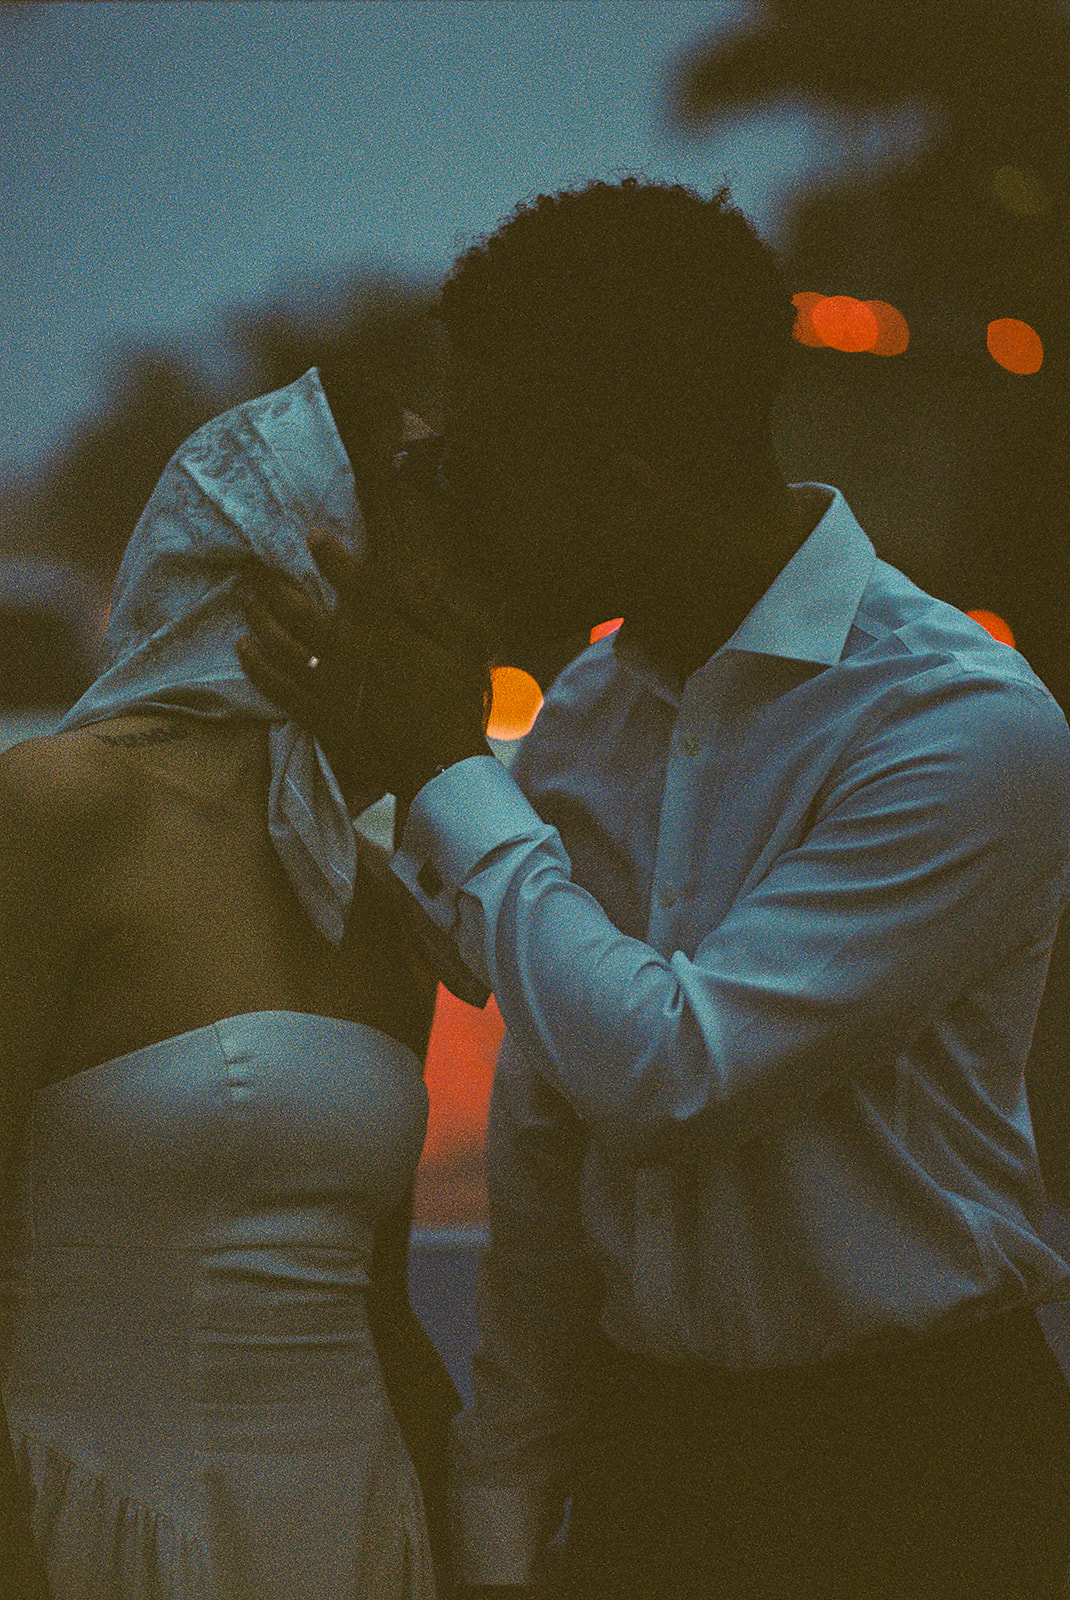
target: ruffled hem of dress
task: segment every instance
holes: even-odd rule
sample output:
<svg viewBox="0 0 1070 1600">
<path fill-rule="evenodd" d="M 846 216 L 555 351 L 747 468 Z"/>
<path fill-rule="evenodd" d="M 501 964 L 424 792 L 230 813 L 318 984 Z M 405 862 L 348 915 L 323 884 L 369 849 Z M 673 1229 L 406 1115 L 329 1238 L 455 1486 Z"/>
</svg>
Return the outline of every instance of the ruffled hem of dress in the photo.
<svg viewBox="0 0 1070 1600">
<path fill-rule="evenodd" d="M 388 1432 L 378 1469 L 373 1473 L 365 1513 L 365 1535 L 362 1566 L 361 1600 L 436 1600 L 435 1574 L 423 1500 L 418 1478 L 396 1424 Z"/>
<path fill-rule="evenodd" d="M 205 1543 L 199 1536 L 181 1528 L 169 1517 L 115 1490 L 105 1479 L 51 1446 L 16 1431 L 12 1438 L 19 1476 L 30 1492 L 33 1535 L 45 1563 L 52 1600 L 221 1600 Z"/>
</svg>

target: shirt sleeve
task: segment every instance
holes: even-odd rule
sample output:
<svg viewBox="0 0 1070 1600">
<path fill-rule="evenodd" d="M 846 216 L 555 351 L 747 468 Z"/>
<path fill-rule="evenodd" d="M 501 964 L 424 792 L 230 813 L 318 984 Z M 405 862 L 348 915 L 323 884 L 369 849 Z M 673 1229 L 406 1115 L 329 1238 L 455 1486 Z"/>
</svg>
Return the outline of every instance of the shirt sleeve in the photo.
<svg viewBox="0 0 1070 1600">
<path fill-rule="evenodd" d="M 893 1061 L 967 986 L 1008 953 L 1053 925 L 1065 902 L 1070 808 L 1067 724 L 1040 688 L 965 677 L 929 694 L 900 685 L 886 693 L 816 795 L 806 832 L 747 887 L 691 954 L 665 954 L 618 931 L 592 896 L 572 882 L 566 851 L 497 762 L 480 756 L 448 769 L 417 795 L 394 869 L 457 944 L 467 966 L 490 986 L 519 1048 L 613 1158 L 635 1167 L 698 1158 L 711 1145 L 734 1145 L 790 1120 L 833 1086 Z"/>
</svg>

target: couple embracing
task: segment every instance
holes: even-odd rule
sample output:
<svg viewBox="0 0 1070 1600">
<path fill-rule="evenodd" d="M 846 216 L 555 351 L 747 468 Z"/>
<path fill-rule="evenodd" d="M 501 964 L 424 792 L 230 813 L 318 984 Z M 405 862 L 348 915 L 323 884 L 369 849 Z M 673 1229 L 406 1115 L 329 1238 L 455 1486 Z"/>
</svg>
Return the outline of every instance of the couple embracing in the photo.
<svg viewBox="0 0 1070 1600">
<path fill-rule="evenodd" d="M 360 377 L 318 369 L 205 425 L 172 458 L 132 538 L 116 582 L 105 671 L 53 734 L 0 757 L 0 1152 L 4 1173 L 0 1595 L 6 1600 L 431 1600 L 435 1594 L 937 1600 L 1035 1600 L 1061 1593 L 1070 1554 L 1070 1401 L 1033 1309 L 1070 1293 L 1070 1270 L 1037 1233 L 1043 1196 L 1022 1073 L 1069 873 L 1070 737 L 1060 711 L 1021 658 L 880 560 L 836 489 L 785 483 L 772 450 L 772 407 L 792 354 L 792 299 L 769 252 L 722 194 L 630 180 L 539 198 L 456 264 L 436 309 L 451 338 L 444 439 Z M 508 1026 L 487 1131 L 490 1216 L 471 1411 L 465 1412 L 407 1300 L 405 1265 L 413 1176 L 427 1120 L 421 1065 L 437 981 L 474 1000 L 493 990 Z M 615 615 L 625 626 L 573 655 L 509 774 L 485 743 L 490 661 L 519 634 L 556 652 Z M 387 792 L 398 804 L 392 857 L 363 841 L 353 819 Z M 546 1558 L 568 1504 L 564 1561 Z"/>
</svg>

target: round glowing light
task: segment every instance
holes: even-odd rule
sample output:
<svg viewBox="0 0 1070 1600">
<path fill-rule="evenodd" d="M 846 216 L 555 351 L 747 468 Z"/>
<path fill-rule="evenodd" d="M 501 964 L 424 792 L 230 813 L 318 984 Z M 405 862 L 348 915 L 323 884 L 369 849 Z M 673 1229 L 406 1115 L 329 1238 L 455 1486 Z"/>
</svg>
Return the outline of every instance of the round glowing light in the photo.
<svg viewBox="0 0 1070 1600">
<path fill-rule="evenodd" d="M 871 346 L 872 353 L 882 356 L 891 356 L 902 354 L 908 347 L 910 336 L 908 324 L 900 311 L 889 303 L 878 300 L 869 300 L 864 303 L 875 316 L 878 330 L 876 342 Z"/>
<path fill-rule="evenodd" d="M 810 312 L 814 330 L 825 345 L 844 352 L 872 351 L 878 343 L 880 331 L 877 316 L 868 304 L 848 296 L 827 296 L 820 299 Z"/>
<path fill-rule="evenodd" d="M 967 611 L 968 616 L 982 627 L 996 640 L 1009 646 L 1014 646 L 1015 642 L 1013 632 L 1005 620 L 997 614 L 984 608 Z"/>
<path fill-rule="evenodd" d="M 989 323 L 987 331 L 987 347 L 996 362 L 1012 373 L 1023 375 L 1033 374 L 1039 370 L 1043 361 L 1043 344 L 1038 334 L 1028 323 L 1014 318 L 1000 318 Z"/>
<path fill-rule="evenodd" d="M 813 322 L 813 310 L 825 297 L 818 293 L 803 291 L 793 295 L 792 299 L 796 309 L 796 317 L 793 329 L 793 336 L 798 342 L 811 347 L 820 348 L 824 347 L 824 341 L 815 329 Z"/>
<path fill-rule="evenodd" d="M 613 633 L 621 627 L 623 622 L 623 618 L 617 618 L 598 625 L 592 629 L 589 643 L 593 644 L 600 639 Z"/>
<path fill-rule="evenodd" d="M 531 675 L 519 668 L 500 665 L 492 670 L 492 707 L 487 733 L 490 738 L 505 741 L 521 738 L 531 729 L 542 706 L 543 698 L 539 685 Z"/>
</svg>

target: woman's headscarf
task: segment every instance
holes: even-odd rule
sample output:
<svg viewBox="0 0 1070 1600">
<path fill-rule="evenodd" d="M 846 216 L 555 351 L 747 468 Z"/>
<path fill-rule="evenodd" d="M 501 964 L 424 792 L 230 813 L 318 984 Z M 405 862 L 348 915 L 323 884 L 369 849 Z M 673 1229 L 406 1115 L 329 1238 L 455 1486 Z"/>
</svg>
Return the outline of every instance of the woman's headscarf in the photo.
<svg viewBox="0 0 1070 1600">
<path fill-rule="evenodd" d="M 353 827 L 339 786 L 319 744 L 269 702 L 246 677 L 233 646 L 247 628 L 233 591 L 249 556 L 286 573 L 328 605 L 336 599 L 310 557 L 306 536 L 313 526 L 336 535 L 359 557 L 365 555 L 365 536 L 350 465 L 315 367 L 294 383 L 240 405 L 204 425 L 177 451 L 164 471 L 135 529 L 118 572 L 104 644 L 107 667 L 58 726 L 63 730 L 132 712 L 180 710 L 207 718 L 254 716 L 267 722 L 270 763 L 268 822 L 275 849 L 304 909 L 330 941 L 340 942 L 353 892 L 358 857 Z"/>
</svg>

